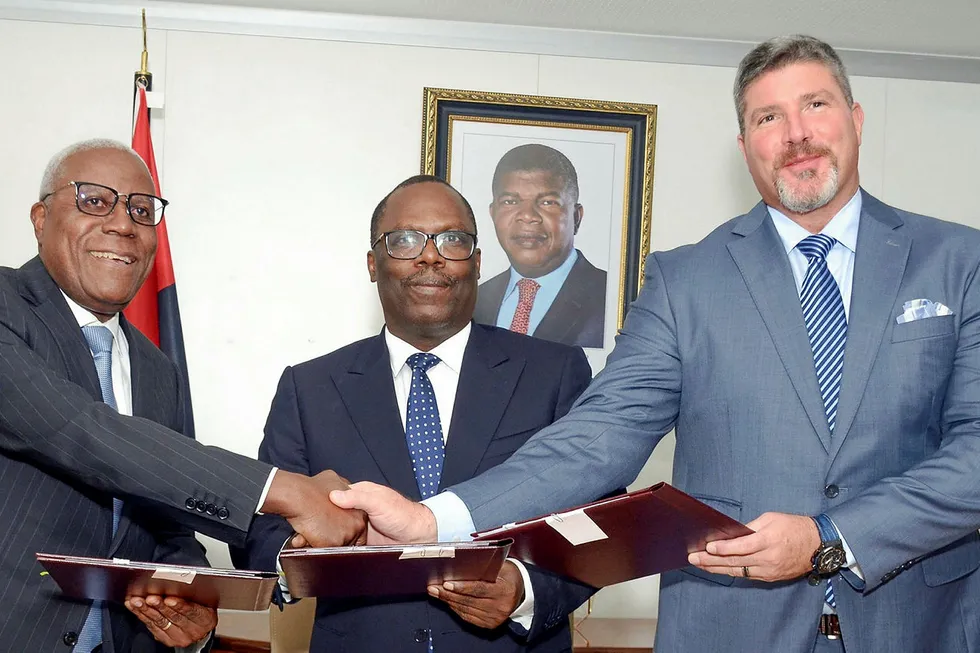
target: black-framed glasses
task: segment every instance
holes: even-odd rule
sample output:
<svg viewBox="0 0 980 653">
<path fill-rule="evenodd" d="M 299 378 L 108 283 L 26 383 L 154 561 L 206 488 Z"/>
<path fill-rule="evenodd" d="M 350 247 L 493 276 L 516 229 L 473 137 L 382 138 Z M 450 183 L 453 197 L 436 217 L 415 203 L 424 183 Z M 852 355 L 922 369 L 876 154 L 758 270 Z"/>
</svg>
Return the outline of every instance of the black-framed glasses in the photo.
<svg viewBox="0 0 980 653">
<path fill-rule="evenodd" d="M 409 260 L 414 259 L 421 255 L 430 239 L 434 242 L 437 251 L 444 259 L 457 261 L 466 260 L 473 255 L 477 242 L 477 235 L 462 231 L 446 231 L 435 234 L 429 234 L 416 230 L 396 230 L 381 234 L 372 244 L 372 249 L 383 240 L 388 254 L 391 258 L 402 260 Z"/>
<path fill-rule="evenodd" d="M 43 196 L 41 201 L 66 188 L 73 187 L 75 191 L 76 207 L 83 213 L 94 216 L 103 217 L 110 215 L 121 197 L 125 198 L 126 212 L 135 223 L 147 226 L 156 226 L 162 221 L 168 201 L 152 194 L 134 193 L 122 195 L 112 188 L 97 183 L 78 181 L 72 181 Z"/>
</svg>

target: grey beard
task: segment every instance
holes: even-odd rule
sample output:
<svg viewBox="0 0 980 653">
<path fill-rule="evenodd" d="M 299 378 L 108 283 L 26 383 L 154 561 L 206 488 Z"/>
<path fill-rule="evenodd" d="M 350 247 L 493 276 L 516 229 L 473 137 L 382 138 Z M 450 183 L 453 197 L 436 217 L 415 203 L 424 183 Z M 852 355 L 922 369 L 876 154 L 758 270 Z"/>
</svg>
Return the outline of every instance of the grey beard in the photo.
<svg viewBox="0 0 980 653">
<path fill-rule="evenodd" d="M 776 177 L 776 188 L 780 201 L 784 207 L 794 214 L 805 214 L 821 208 L 829 203 L 836 195 L 839 189 L 839 173 L 836 165 L 831 165 L 827 179 L 822 186 L 813 191 L 796 191 L 781 177 Z M 800 179 L 806 179 L 808 175 L 816 174 L 809 171 L 802 175 Z"/>
</svg>

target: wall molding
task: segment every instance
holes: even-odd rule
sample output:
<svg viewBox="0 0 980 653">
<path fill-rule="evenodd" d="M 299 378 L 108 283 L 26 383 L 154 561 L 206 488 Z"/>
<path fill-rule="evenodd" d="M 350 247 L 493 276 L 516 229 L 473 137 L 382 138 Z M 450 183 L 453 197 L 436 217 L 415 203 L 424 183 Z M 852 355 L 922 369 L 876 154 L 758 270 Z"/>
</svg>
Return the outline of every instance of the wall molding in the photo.
<svg viewBox="0 0 980 653">
<path fill-rule="evenodd" d="M 63 0 L 0 0 L 0 19 L 104 26 L 139 27 L 140 8 L 146 7 L 150 28 L 156 30 L 221 33 L 395 45 L 682 64 L 734 67 L 754 43 L 720 40 L 623 34 L 577 30 L 406 18 L 367 16 L 305 11 L 148 1 L 140 4 L 125 0 L 90 2 Z M 839 49 L 851 75 L 980 84 L 980 58 Z"/>
</svg>

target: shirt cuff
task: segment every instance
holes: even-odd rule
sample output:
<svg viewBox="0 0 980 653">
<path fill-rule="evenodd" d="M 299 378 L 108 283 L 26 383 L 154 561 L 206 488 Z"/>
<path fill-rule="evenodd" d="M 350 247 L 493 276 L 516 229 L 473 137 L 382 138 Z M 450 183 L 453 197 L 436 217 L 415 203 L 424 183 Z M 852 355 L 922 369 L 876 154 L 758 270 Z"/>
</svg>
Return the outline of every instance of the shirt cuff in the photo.
<svg viewBox="0 0 980 653">
<path fill-rule="evenodd" d="M 831 518 L 831 521 L 840 538 L 846 557 L 846 565 L 847 570 L 854 574 L 860 581 L 860 585 L 865 584 L 865 578 L 862 570 L 847 542 L 837 525 L 836 525 Z"/>
<path fill-rule="evenodd" d="M 420 502 L 429 508 L 435 517 L 437 525 L 437 541 L 444 542 L 470 541 L 475 528 L 469 511 L 464 502 L 451 491 L 445 491 Z"/>
<path fill-rule="evenodd" d="M 524 593 L 524 600 L 515 610 L 509 618 L 522 627 L 527 631 L 530 632 L 534 614 L 534 596 L 533 587 L 528 573 L 523 563 L 515 559 L 508 558 L 508 561 L 513 563 L 519 570 L 523 581 Z"/>
<path fill-rule="evenodd" d="M 273 467 L 265 484 L 263 491 L 260 496 L 259 500 L 255 509 L 254 514 L 258 515 L 262 515 L 261 509 L 265 502 L 278 468 Z"/>
</svg>

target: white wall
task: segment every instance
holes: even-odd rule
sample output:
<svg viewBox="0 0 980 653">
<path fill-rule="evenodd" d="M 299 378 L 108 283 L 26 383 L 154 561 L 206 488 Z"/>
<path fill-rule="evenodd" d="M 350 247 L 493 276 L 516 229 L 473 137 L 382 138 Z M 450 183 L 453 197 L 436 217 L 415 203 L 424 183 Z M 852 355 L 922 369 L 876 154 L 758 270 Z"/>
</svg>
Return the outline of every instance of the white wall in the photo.
<svg viewBox="0 0 980 653">
<path fill-rule="evenodd" d="M 652 239 L 654 251 L 696 241 L 719 223 L 751 207 L 758 199 L 735 145 L 736 125 L 729 95 L 734 71 L 730 68 L 178 31 L 151 31 L 149 45 L 156 90 L 165 93 L 165 109 L 154 112 L 154 132 L 165 197 L 172 201 L 168 221 L 200 440 L 254 456 L 268 407 L 282 368 L 376 333 L 382 324 L 378 302 L 365 270 L 369 215 L 377 200 L 397 182 L 419 170 L 422 86 L 431 86 L 651 103 L 659 105 Z M 69 142 L 97 135 L 129 140 L 132 72 L 138 63 L 140 36 L 136 29 L 0 20 L 0 265 L 19 265 L 36 252 L 27 215 L 48 156 Z M 858 77 L 853 80 L 855 95 L 867 111 L 861 169 L 864 186 L 886 202 L 980 227 L 980 213 L 971 193 L 980 163 L 980 85 Z M 656 610 L 655 578 L 604 590 L 594 605 L 598 615 L 649 616 Z M 634 487 L 669 478 L 672 442 L 663 443 Z M 211 544 L 214 563 L 228 564 L 223 545 Z"/>
</svg>

